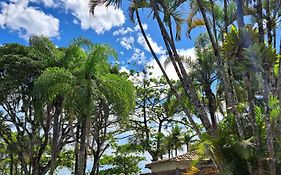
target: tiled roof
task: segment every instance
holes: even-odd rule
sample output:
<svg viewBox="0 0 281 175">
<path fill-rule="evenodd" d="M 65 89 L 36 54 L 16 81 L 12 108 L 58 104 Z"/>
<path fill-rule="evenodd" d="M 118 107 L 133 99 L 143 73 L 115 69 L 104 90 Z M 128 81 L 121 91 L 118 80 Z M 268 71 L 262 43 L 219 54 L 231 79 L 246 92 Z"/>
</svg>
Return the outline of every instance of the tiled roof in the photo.
<svg viewBox="0 0 281 175">
<path fill-rule="evenodd" d="M 156 164 L 164 162 L 176 162 L 185 161 L 198 160 L 199 158 L 198 153 L 197 155 L 196 151 L 189 151 L 188 153 L 177 156 L 170 158 L 168 158 L 152 162 L 152 163 L 146 165 L 145 167 L 150 167 L 150 165 Z"/>
<path fill-rule="evenodd" d="M 198 155 L 195 151 L 191 151 L 185 154 L 180 155 L 169 159 L 171 161 L 183 161 L 192 160 L 196 160 L 200 157 Z"/>
</svg>

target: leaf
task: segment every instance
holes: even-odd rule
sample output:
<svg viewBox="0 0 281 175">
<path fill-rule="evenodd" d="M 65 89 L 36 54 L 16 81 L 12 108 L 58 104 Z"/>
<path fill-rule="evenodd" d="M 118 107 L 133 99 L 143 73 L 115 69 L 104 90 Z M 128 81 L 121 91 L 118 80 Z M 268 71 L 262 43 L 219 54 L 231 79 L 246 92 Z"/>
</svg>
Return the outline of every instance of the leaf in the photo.
<svg viewBox="0 0 281 175">
<path fill-rule="evenodd" d="M 115 110 L 119 115 L 123 116 L 127 116 L 132 109 L 134 109 L 135 103 L 135 92 L 133 84 L 129 81 L 123 77 L 112 74 L 108 74 L 101 77 L 100 76 L 99 83 L 99 89 L 106 98 L 110 104 L 112 104 Z"/>
<path fill-rule="evenodd" d="M 200 26 L 204 26 L 205 24 L 205 23 L 204 19 L 198 18 L 194 18 L 196 19 L 191 19 L 193 20 L 189 23 L 188 24 L 187 35 L 190 39 L 190 34 L 193 29 L 199 27 Z"/>
</svg>

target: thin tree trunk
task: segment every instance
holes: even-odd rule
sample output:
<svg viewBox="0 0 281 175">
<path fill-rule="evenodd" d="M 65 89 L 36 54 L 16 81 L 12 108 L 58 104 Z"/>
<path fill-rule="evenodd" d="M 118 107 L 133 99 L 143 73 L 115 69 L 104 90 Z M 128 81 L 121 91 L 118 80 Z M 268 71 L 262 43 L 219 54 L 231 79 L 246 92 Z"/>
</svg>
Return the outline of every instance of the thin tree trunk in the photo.
<svg viewBox="0 0 281 175">
<path fill-rule="evenodd" d="M 78 122 L 76 130 L 76 135 L 75 150 L 75 169 L 74 174 L 78 174 L 79 158 L 78 159 L 79 155 L 80 139 L 80 122 Z"/>
<path fill-rule="evenodd" d="M 81 132 L 80 147 L 78 153 L 79 151 L 78 160 L 78 168 L 77 175 L 84 175 L 85 173 L 86 155 L 87 157 L 86 152 L 86 139 L 88 131 L 87 126 L 88 120 L 88 116 L 84 116 L 86 115 L 82 116 L 81 127 Z"/>
<path fill-rule="evenodd" d="M 139 27 L 140 25 L 141 32 L 147 44 L 152 55 L 160 69 L 170 87 L 172 91 L 175 95 L 177 99 L 183 108 L 184 111 L 191 125 L 195 131 L 198 136 L 201 137 L 201 132 L 190 114 L 190 113 L 185 105 L 185 104 L 182 99 L 177 92 L 175 88 L 169 78 L 166 72 L 158 58 L 153 49 L 149 41 L 143 28 L 139 14 L 138 9 L 136 9 L 136 14 Z"/>
<path fill-rule="evenodd" d="M 267 28 L 268 44 L 270 47 L 272 43 L 272 32 L 271 34 L 272 30 L 272 26 L 271 28 L 272 23 L 270 15 L 270 1 L 268 0 L 266 0 L 266 7 L 265 5 L 266 11 L 266 16 L 267 22 L 266 24 Z"/>
<path fill-rule="evenodd" d="M 224 32 L 227 33 L 228 31 L 228 13 L 227 4 L 227 0 L 224 0 Z"/>
<path fill-rule="evenodd" d="M 162 20 L 159 15 L 159 12 L 157 7 L 157 3 L 153 0 L 150 0 L 154 13 L 154 15 L 157 21 L 161 31 L 165 45 L 171 59 L 172 64 L 173 64 L 176 70 L 178 65 L 180 72 L 181 73 L 177 72 L 179 78 L 182 77 L 181 81 L 185 91 L 186 91 L 187 95 L 190 96 L 191 99 L 198 112 L 200 120 L 207 131 L 210 135 L 214 136 L 214 131 L 211 124 L 210 123 L 209 119 L 205 117 L 207 114 L 204 106 L 199 100 L 196 92 L 192 82 L 189 76 L 188 76 L 184 66 L 180 59 L 173 41 L 171 39 L 164 25 Z"/>
<path fill-rule="evenodd" d="M 62 108 L 61 110 L 63 99 L 60 97 L 59 96 L 56 102 L 55 109 L 56 107 L 55 112 L 53 118 L 54 118 L 53 129 L 52 149 L 51 154 L 51 165 L 50 174 L 53 175 L 56 168 L 56 161 L 58 154 L 58 142 L 60 130 L 59 115 L 60 117 L 61 112 Z"/>
<path fill-rule="evenodd" d="M 150 135 L 148 127 L 147 115 L 146 110 L 146 101 L 147 99 L 146 94 L 144 94 L 143 107 L 142 111 L 143 109 L 144 128 L 146 130 L 144 131 L 146 136 L 145 141 L 145 146 L 146 148 L 150 148 L 149 139 L 150 141 Z M 146 82 L 147 80 L 146 81 L 147 76 L 146 78 L 147 74 L 145 70 L 143 71 L 145 71 L 144 74 L 143 84 L 143 88 L 146 89 Z"/>
<path fill-rule="evenodd" d="M 217 122 L 215 114 L 216 110 L 216 101 L 215 96 L 212 91 L 210 85 L 206 85 L 205 92 L 208 99 L 208 106 L 211 119 L 212 124 L 215 131 L 216 131 L 218 126 L 217 127 Z"/>
<path fill-rule="evenodd" d="M 256 8 L 257 10 L 258 22 L 257 20 L 258 24 L 259 38 L 260 43 L 263 43 L 264 41 L 264 33 L 263 24 L 263 20 L 262 5 L 262 0 L 257 0 L 257 4 Z"/>
<path fill-rule="evenodd" d="M 269 98 L 270 94 L 269 85 L 269 78 L 268 67 L 269 67 L 267 63 L 265 63 L 264 82 L 264 95 L 265 111 L 265 115 L 266 133 L 267 153 L 269 161 L 269 165 L 270 175 L 276 175 L 276 170 L 274 150 L 273 140 L 273 136 L 271 122 L 270 117 Z"/>
<path fill-rule="evenodd" d="M 14 157 L 12 153 L 10 153 L 10 175 L 13 175 L 13 167 L 14 161 Z"/>
<path fill-rule="evenodd" d="M 272 128 L 271 123 L 270 116 L 269 99 L 269 89 L 268 80 L 267 78 L 268 73 L 264 73 L 267 74 L 266 76 L 265 74 L 264 87 L 264 92 L 265 110 L 265 115 L 266 133 L 266 134 L 267 152 L 269 160 L 269 165 L 270 175 L 276 175 L 275 157 L 274 153 L 273 138 Z"/>
<path fill-rule="evenodd" d="M 212 17 L 212 24 L 213 28 L 214 36 L 216 43 L 217 45 L 218 43 L 217 35 L 216 26 L 216 18 L 214 12 L 214 4 L 213 0 L 210 0 Z"/>
<path fill-rule="evenodd" d="M 238 131 L 240 137 L 244 137 L 243 126 L 242 128 L 241 118 L 241 114 L 237 112 L 236 104 L 238 103 L 236 99 L 236 95 L 233 88 L 231 88 L 227 72 L 226 72 L 221 58 L 220 55 L 218 46 L 215 41 L 213 34 L 212 34 L 210 25 L 205 10 L 203 6 L 203 2 L 201 0 L 197 0 L 201 13 L 205 22 L 205 24 L 211 43 L 213 47 L 214 53 L 217 58 L 217 60 L 219 67 L 219 75 L 221 76 L 223 84 L 225 91 L 226 98 L 227 100 L 227 104 L 229 103 L 230 108 L 232 112 L 236 118 L 236 123 Z"/>
</svg>

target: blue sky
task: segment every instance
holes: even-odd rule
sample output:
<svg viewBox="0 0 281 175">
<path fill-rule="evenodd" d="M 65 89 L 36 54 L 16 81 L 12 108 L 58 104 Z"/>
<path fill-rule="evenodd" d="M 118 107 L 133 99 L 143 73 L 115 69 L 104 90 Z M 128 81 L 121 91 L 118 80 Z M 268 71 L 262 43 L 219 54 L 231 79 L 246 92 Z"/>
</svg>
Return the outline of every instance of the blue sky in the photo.
<svg viewBox="0 0 281 175">
<path fill-rule="evenodd" d="M 5 0 L 0 2 L 0 44 L 11 43 L 18 43 L 27 45 L 29 36 L 34 34 L 37 35 L 44 35 L 48 37 L 59 47 L 66 47 L 75 37 L 85 37 L 91 40 L 95 43 L 106 43 L 112 46 L 118 52 L 120 65 L 121 69 L 124 70 L 139 67 L 146 63 L 155 67 L 152 77 L 161 75 L 160 71 L 155 62 L 153 61 L 138 27 L 129 20 L 128 10 L 129 1 L 124 1 L 120 9 L 100 7 L 96 9 L 95 16 L 90 16 L 88 10 L 88 0 Z M 155 51 L 159 56 L 162 63 L 165 59 L 165 52 L 164 47 L 158 26 L 152 18 L 148 11 L 140 11 L 144 26 Z M 182 37 L 182 41 L 176 43 L 180 54 L 196 58 L 193 49 L 194 41 L 185 37 L 186 26 L 183 26 Z M 170 65 L 167 69 L 170 77 L 176 79 L 178 78 Z M 204 32 L 205 28 L 200 28 L 192 33 L 193 40 L 200 33 Z M 186 8 L 183 8 L 184 17 L 187 16 Z M 67 174 L 65 170 L 60 174 Z M 136 66 L 132 66 L 134 62 Z"/>
<path fill-rule="evenodd" d="M 90 16 L 88 12 L 88 0 L 4 0 L 0 5 L 0 44 L 15 42 L 23 44 L 28 44 L 28 36 L 35 34 L 48 36 L 57 46 L 62 47 L 66 46 L 76 37 L 85 37 L 91 40 L 95 43 L 105 43 L 109 44 L 119 52 L 119 59 L 122 68 L 129 67 L 127 62 L 133 62 L 142 63 L 151 60 L 151 54 L 149 53 L 143 38 L 140 33 L 139 29 L 129 19 L 127 10 L 129 5 L 129 1 L 123 1 L 121 9 L 98 7 L 95 16 Z M 147 29 L 153 47 L 158 54 L 164 61 L 164 47 L 158 26 L 147 11 L 141 11 L 142 20 Z M 185 25 L 183 28 L 183 40 L 177 43 L 179 49 L 185 54 L 189 54 L 188 49 L 193 47 L 194 41 L 185 37 Z M 191 34 L 193 38 L 206 29 L 202 28 Z M 186 16 L 185 8 L 183 8 L 184 16 Z"/>
</svg>

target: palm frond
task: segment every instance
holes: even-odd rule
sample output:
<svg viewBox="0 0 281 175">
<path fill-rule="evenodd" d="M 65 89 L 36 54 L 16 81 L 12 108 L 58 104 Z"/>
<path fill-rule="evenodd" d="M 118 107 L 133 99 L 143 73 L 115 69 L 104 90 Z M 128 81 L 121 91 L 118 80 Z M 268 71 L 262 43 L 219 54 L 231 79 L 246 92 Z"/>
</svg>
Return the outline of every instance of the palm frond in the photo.
<svg viewBox="0 0 281 175">
<path fill-rule="evenodd" d="M 150 3 L 145 0 L 139 0 L 135 2 L 133 2 L 131 3 L 128 10 L 130 19 L 134 24 L 135 22 L 134 16 L 136 9 L 140 9 L 149 8 L 151 7 Z"/>
<path fill-rule="evenodd" d="M 94 15 L 95 13 L 95 8 L 100 5 L 104 5 L 107 6 L 112 5 L 116 7 L 119 7 L 122 2 L 122 0 L 90 0 L 89 3 L 89 12 Z"/>
<path fill-rule="evenodd" d="M 204 19 L 200 18 L 194 18 L 196 19 L 192 19 L 192 21 L 188 22 L 187 36 L 190 38 L 190 34 L 193 29 L 199 27 L 200 26 L 204 26 L 205 24 L 205 23 Z"/>
<path fill-rule="evenodd" d="M 71 72 L 63 68 L 55 67 L 50 67 L 52 68 L 47 68 L 37 80 L 35 81 L 34 90 L 36 97 L 41 97 L 42 100 L 49 100 L 51 101 L 59 95 L 62 95 L 66 93 L 72 86 L 75 81 L 75 77 L 71 74 Z"/>
<path fill-rule="evenodd" d="M 112 104 L 115 111 L 121 116 L 127 116 L 132 109 L 134 109 L 135 103 L 135 90 L 133 85 L 131 82 L 124 78 L 113 74 L 108 74 L 101 77 L 100 76 L 98 88 L 106 98 L 110 104 Z"/>
</svg>

